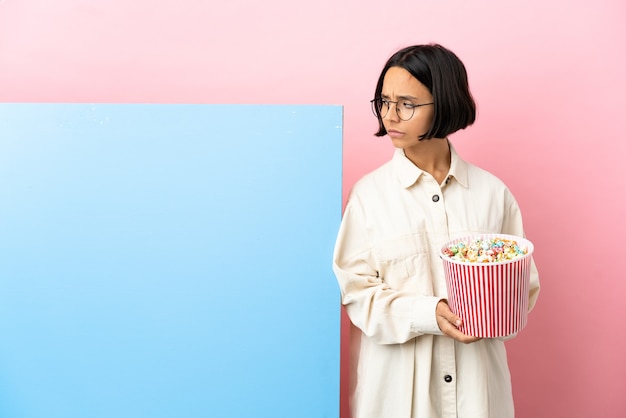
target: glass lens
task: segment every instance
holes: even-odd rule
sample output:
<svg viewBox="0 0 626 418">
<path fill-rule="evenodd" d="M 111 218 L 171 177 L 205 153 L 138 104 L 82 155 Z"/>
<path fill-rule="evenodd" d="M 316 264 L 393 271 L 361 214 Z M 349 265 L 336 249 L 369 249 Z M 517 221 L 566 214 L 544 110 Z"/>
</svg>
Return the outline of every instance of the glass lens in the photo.
<svg viewBox="0 0 626 418">
<path fill-rule="evenodd" d="M 399 101 L 396 105 L 397 112 L 400 119 L 406 121 L 412 118 L 414 111 L 414 107 L 411 102 Z"/>
<path fill-rule="evenodd" d="M 379 110 L 378 100 L 376 99 L 375 99 L 371 101 L 371 105 L 372 111 L 375 116 L 378 116 Z"/>
<path fill-rule="evenodd" d="M 383 103 L 382 99 L 378 98 L 379 99 L 374 99 L 372 102 L 372 110 L 376 116 L 380 115 L 380 117 L 385 117 L 389 109 L 389 108 L 388 104 L 383 104 Z"/>
</svg>

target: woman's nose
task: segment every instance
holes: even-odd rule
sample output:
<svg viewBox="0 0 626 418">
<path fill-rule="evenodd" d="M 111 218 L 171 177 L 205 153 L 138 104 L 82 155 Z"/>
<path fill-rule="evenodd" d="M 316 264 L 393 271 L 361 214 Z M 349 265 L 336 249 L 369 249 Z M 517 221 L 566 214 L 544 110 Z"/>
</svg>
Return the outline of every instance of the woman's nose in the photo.
<svg viewBox="0 0 626 418">
<path fill-rule="evenodd" d="M 389 103 L 389 108 L 384 118 L 395 122 L 399 120 L 399 116 L 397 110 L 397 104 L 395 103 Z M 394 107 L 393 109 L 391 108 Z"/>
</svg>

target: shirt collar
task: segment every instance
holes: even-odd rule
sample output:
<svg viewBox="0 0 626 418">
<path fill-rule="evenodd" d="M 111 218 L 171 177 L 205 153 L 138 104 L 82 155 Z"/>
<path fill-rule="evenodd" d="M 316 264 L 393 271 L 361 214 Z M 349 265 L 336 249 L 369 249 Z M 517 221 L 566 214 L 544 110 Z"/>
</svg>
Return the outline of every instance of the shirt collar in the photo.
<svg viewBox="0 0 626 418">
<path fill-rule="evenodd" d="M 409 160 L 405 155 L 404 150 L 400 149 L 396 149 L 392 159 L 392 165 L 401 184 L 404 188 L 408 188 L 417 182 L 420 177 L 424 172 Z M 451 154 L 451 164 L 447 178 L 454 179 L 466 189 L 468 186 L 468 165 L 457 153 L 453 146 L 449 143 Z"/>
<path fill-rule="evenodd" d="M 468 163 L 461 158 L 458 154 L 450 142 L 449 144 L 451 152 L 451 166 L 448 174 L 448 178 L 453 178 L 461 185 L 466 188 L 470 187 L 469 186 L 468 173 Z"/>
</svg>

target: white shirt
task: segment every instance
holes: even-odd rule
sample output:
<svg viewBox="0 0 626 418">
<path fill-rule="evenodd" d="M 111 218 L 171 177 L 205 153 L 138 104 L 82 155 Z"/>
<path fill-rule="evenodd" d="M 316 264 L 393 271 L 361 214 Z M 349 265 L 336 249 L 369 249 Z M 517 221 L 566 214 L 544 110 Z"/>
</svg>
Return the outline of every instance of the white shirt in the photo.
<svg viewBox="0 0 626 418">
<path fill-rule="evenodd" d="M 504 342 L 499 339 L 485 339 L 466 345 L 442 335 L 435 318 L 435 309 L 438 302 L 447 296 L 440 249 L 448 240 L 477 233 L 499 233 L 524 236 L 521 214 L 515 199 L 506 186 L 495 176 L 462 160 L 451 146 L 451 166 L 446 180 L 441 184 L 406 158 L 402 150 L 397 149 L 391 161 L 365 176 L 354 185 L 347 203 L 336 243 L 333 267 L 342 293 L 342 301 L 353 325 L 351 337 L 351 409 L 353 418 L 487 418 L 506 418 L 514 416 L 512 392 Z M 533 262 L 531 276 L 529 308 L 534 307 L 539 291 L 538 275 Z"/>
</svg>

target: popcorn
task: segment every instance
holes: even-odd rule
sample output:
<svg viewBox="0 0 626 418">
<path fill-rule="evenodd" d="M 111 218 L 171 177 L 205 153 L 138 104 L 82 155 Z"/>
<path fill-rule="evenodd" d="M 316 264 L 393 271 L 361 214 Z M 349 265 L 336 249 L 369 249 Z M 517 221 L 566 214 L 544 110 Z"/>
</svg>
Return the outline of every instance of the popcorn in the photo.
<svg viewBox="0 0 626 418">
<path fill-rule="evenodd" d="M 474 263 L 490 263 L 508 261 L 528 254 L 528 248 L 522 247 L 514 240 L 501 237 L 495 237 L 486 239 L 478 238 L 472 241 L 462 241 L 444 248 L 442 251 L 445 256 L 458 261 Z"/>
</svg>

